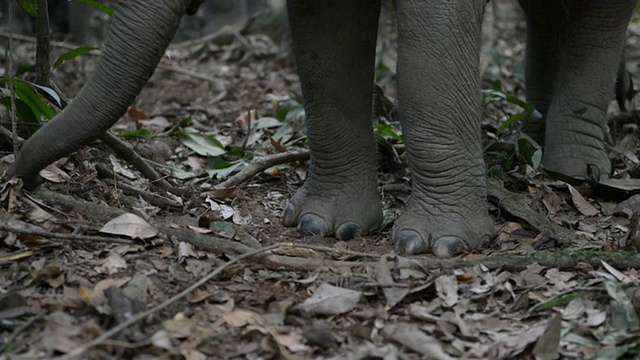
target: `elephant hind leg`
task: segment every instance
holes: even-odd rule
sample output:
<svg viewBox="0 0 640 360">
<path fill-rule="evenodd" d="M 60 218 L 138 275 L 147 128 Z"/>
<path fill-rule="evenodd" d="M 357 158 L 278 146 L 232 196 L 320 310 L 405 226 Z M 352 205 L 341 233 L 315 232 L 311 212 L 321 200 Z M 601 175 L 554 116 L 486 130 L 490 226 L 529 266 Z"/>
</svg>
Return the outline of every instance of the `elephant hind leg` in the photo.
<svg viewBox="0 0 640 360">
<path fill-rule="evenodd" d="M 375 48 L 380 2 L 368 0 L 349 1 L 337 0 L 293 0 L 287 2 L 293 48 L 303 92 L 307 132 L 311 157 L 311 163 L 305 184 L 299 189 L 285 209 L 283 222 L 285 226 L 297 226 L 301 233 L 326 236 L 333 235 L 345 241 L 378 228 L 383 220 L 377 185 L 375 154 L 375 142 L 371 128 Z"/>
<path fill-rule="evenodd" d="M 568 1 L 546 0 L 520 0 L 527 20 L 527 99 L 533 100 L 552 97 L 546 110 L 545 152 L 542 163 L 547 170 L 582 179 L 597 179 L 610 176 L 611 166 L 605 148 L 606 112 L 614 87 L 627 25 L 636 2 L 632 0 L 609 2 L 574 0 Z M 547 63 L 549 59 L 557 59 L 554 81 L 546 82 L 549 77 L 544 66 L 534 65 L 538 62 Z"/>
</svg>

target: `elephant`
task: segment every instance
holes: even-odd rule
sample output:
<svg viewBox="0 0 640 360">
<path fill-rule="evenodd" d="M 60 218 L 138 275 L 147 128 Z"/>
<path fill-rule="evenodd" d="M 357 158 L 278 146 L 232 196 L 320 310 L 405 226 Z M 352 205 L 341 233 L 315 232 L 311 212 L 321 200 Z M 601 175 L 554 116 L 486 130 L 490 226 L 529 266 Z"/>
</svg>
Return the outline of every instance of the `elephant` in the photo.
<svg viewBox="0 0 640 360">
<path fill-rule="evenodd" d="M 481 105 L 479 78 L 480 29 L 486 0 L 397 0 L 398 48 L 397 74 L 399 116 L 402 124 L 408 164 L 412 178 L 412 195 L 403 214 L 395 221 L 389 237 L 398 252 L 408 254 L 430 253 L 441 258 L 482 247 L 493 235 L 493 222 L 488 213 L 485 171 L 480 137 Z M 376 37 L 381 0 L 289 0 L 287 4 L 292 37 L 292 46 L 302 87 L 311 160 L 306 181 L 283 211 L 284 226 L 297 226 L 301 233 L 348 239 L 377 230 L 382 221 L 382 208 L 377 187 L 375 145 L 371 124 Z M 545 146 L 542 165 L 549 171 L 579 179 L 607 178 L 612 170 L 605 148 L 606 112 L 616 81 L 627 26 L 636 0 L 608 2 L 593 0 L 519 0 L 527 22 L 526 81 L 527 102 L 541 112 L 543 120 L 526 124 L 524 131 Z M 117 9 L 103 55 L 95 73 L 68 108 L 29 139 L 6 174 L 23 179 L 31 187 L 40 169 L 99 136 L 123 115 L 154 70 L 185 12 L 194 12 L 202 0 L 122 0 Z"/>
</svg>

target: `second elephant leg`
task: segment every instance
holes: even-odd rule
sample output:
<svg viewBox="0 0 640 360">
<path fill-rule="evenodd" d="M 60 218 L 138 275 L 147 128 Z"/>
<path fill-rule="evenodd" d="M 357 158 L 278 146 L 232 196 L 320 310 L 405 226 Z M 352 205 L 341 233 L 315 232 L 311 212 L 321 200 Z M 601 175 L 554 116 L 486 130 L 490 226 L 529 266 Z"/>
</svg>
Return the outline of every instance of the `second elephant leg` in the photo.
<svg viewBox="0 0 640 360">
<path fill-rule="evenodd" d="M 308 177 L 304 185 L 291 200 L 284 212 L 284 225 L 297 226 L 302 233 L 318 235 L 335 235 L 338 239 L 346 240 L 377 228 L 383 220 L 377 185 L 375 147 L 371 123 L 375 49 L 380 2 L 368 0 L 349 1 L 335 0 L 293 0 L 287 2 L 294 54 L 297 64 L 302 87 L 311 160 Z"/>
<path fill-rule="evenodd" d="M 596 180 L 610 176 L 611 165 L 605 149 L 606 113 L 613 91 L 626 29 L 636 0 L 608 2 L 575 0 L 569 1 L 545 0 L 520 0 L 527 20 L 527 100 L 547 99 L 553 93 L 546 115 L 545 149 L 542 163 L 546 169 L 576 178 Z M 548 69 L 535 63 L 545 63 L 550 59 L 557 60 L 555 81 L 548 81 Z"/>
<path fill-rule="evenodd" d="M 448 2 L 437 1 L 399 0 L 397 4 L 398 18 L 398 102 L 412 180 L 412 195 L 405 212 L 395 223 L 391 237 L 398 251 L 412 254 L 431 251 L 438 257 L 449 257 L 461 251 L 478 248 L 492 236 L 492 222 L 487 209 L 485 172 L 480 139 L 480 97 L 478 72 L 480 31 L 484 0 L 472 0 Z"/>
</svg>

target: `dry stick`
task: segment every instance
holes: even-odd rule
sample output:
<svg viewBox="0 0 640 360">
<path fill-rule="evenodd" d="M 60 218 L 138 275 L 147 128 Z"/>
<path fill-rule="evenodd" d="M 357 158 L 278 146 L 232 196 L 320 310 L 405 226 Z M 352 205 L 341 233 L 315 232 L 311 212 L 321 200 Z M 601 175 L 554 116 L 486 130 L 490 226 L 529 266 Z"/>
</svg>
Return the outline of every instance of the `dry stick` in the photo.
<svg viewBox="0 0 640 360">
<path fill-rule="evenodd" d="M 167 307 L 177 301 L 185 297 L 205 284 L 231 265 L 243 260 L 265 252 L 271 251 L 280 247 L 278 244 L 249 252 L 236 257 L 218 267 L 198 281 L 178 294 L 158 305 L 137 315 L 118 325 L 91 341 L 60 358 L 61 359 L 71 359 L 81 355 L 90 348 L 98 345 L 103 341 L 115 335 L 130 326 Z"/>
<path fill-rule="evenodd" d="M 182 68 L 172 65 L 160 63 L 158 66 L 159 69 L 166 70 L 186 75 L 203 80 L 218 84 L 219 82 L 218 80 L 212 77 L 202 74 L 191 71 L 187 69 Z M 77 46 L 69 43 L 56 41 L 51 41 L 49 45 L 59 48 L 67 50 L 73 50 L 77 48 Z M 34 37 L 18 34 L 12 34 L 15 39 L 20 41 L 36 43 L 37 41 Z M 102 55 L 102 50 L 96 49 L 87 54 L 98 56 Z M 0 31 L 0 37 L 9 38 L 9 34 L 4 32 Z"/>
<path fill-rule="evenodd" d="M 7 63 L 7 71 L 9 79 L 9 85 L 11 109 L 10 114 L 13 138 L 15 139 L 18 137 L 17 132 L 16 98 L 15 89 L 15 75 L 13 67 L 13 41 L 14 37 L 13 30 L 13 8 L 12 10 L 13 1 L 9 1 L 8 12 L 9 10 L 9 35 L 8 40 Z M 15 156 L 19 150 L 18 143 L 14 141 L 13 144 L 13 150 Z"/>
<path fill-rule="evenodd" d="M 36 45 L 36 83 L 40 85 L 47 86 L 50 82 L 51 73 L 49 55 L 50 57 L 50 29 L 48 9 L 47 0 L 38 0 L 37 3 L 38 8 L 36 24 L 36 34 L 37 38 Z"/>
<path fill-rule="evenodd" d="M 128 240 L 120 238 L 111 237 L 93 236 L 74 234 L 68 234 L 56 233 L 48 231 L 14 226 L 10 225 L 6 221 L 0 222 L 0 230 L 5 231 L 10 233 L 32 235 L 48 238 L 66 241 L 78 241 L 76 240 L 91 242 L 101 242 L 125 244 L 134 244 L 134 240 Z"/>
<path fill-rule="evenodd" d="M 266 254 L 255 261 L 266 267 L 275 270 L 287 269 L 290 270 L 312 271 L 324 267 L 341 268 L 346 267 L 353 268 L 373 265 L 373 263 L 357 261 L 345 261 L 317 258 L 306 258 L 272 254 Z M 241 243 L 221 238 L 198 234 L 190 230 L 182 229 L 175 229 L 164 225 L 160 230 L 169 236 L 175 238 L 216 254 L 241 254 L 253 251 L 253 249 Z M 385 255 L 370 254 L 339 250 L 327 247 L 303 244 L 283 243 L 279 243 L 282 247 L 297 248 L 306 248 L 325 252 L 336 255 L 354 255 L 358 256 L 378 258 Z"/>
<path fill-rule="evenodd" d="M 50 43 L 52 46 L 68 50 L 72 50 L 78 48 L 75 45 L 68 43 L 56 41 L 51 41 Z M 25 42 L 36 43 L 37 39 L 31 36 L 24 35 L 20 34 L 13 34 L 12 36 L 17 40 Z M 10 36 L 9 34 L 2 31 L 0 31 L 0 37 L 4 37 L 6 38 Z M 94 52 L 99 52 L 99 50 L 94 50 Z"/>
<path fill-rule="evenodd" d="M 102 176 L 106 185 L 111 187 L 120 189 L 125 194 L 138 198 L 138 197 L 143 199 L 150 204 L 158 207 L 167 208 L 182 209 L 184 205 L 180 202 L 168 198 L 160 195 L 154 192 L 147 191 L 127 184 L 126 182 L 114 180 L 114 175 L 116 179 L 121 177 L 114 173 L 103 164 L 99 163 L 96 166 L 97 173 Z"/>
<path fill-rule="evenodd" d="M 166 180 L 142 157 L 135 151 L 130 143 L 121 140 L 110 132 L 108 130 L 98 138 L 115 152 L 117 156 L 131 165 L 143 174 L 148 179 L 153 183 L 165 190 L 170 191 L 174 187 Z"/>
<path fill-rule="evenodd" d="M 16 122 L 12 123 L 12 129 L 11 131 L 7 129 L 3 126 L 0 126 L 0 134 L 1 134 L 10 139 L 13 139 L 14 144 L 14 154 L 15 152 L 16 154 L 19 149 L 15 146 L 24 144 L 25 140 L 15 133 L 16 129 L 15 130 L 13 126 Z M 9 120 L 10 123 L 13 120 Z M 1 123 L 5 123 L 4 121 Z M 15 102 L 15 97 L 14 100 Z"/>
<path fill-rule="evenodd" d="M 219 184 L 215 186 L 218 189 L 223 189 L 235 187 L 248 180 L 257 174 L 269 168 L 269 167 L 288 162 L 304 161 L 309 159 L 310 155 L 308 151 L 301 151 L 297 152 L 281 153 L 254 158 L 243 170 Z"/>
</svg>

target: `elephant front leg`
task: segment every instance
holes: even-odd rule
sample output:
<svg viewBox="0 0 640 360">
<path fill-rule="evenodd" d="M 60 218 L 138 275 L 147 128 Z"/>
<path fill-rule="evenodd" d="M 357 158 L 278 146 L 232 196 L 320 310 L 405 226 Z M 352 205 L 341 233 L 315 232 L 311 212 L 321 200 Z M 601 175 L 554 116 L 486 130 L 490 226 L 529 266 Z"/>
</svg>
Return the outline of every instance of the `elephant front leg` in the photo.
<svg viewBox="0 0 640 360">
<path fill-rule="evenodd" d="M 392 231 L 392 239 L 398 251 L 415 254 L 430 251 L 440 257 L 450 257 L 463 250 L 476 249 L 492 237 L 492 222 L 487 210 L 486 183 L 480 136 L 479 39 L 484 0 L 443 2 L 439 1 L 397 1 L 399 38 L 398 61 L 398 90 L 399 112 L 402 123 L 412 180 L 412 196 L 405 212 L 396 222 Z"/>
<path fill-rule="evenodd" d="M 382 213 L 377 186 L 375 148 L 375 143 L 371 127 L 375 48 L 380 2 L 368 0 L 350 1 L 335 0 L 329 1 L 310 1 L 294 0 L 287 3 L 294 52 L 302 87 L 311 162 L 305 184 L 293 197 L 284 212 L 284 226 L 297 226 L 302 233 L 327 236 L 334 235 L 339 239 L 346 240 L 375 229 L 382 223 Z"/>
<path fill-rule="evenodd" d="M 636 1 L 629 0 L 609 2 L 576 0 L 568 1 L 546 0 L 520 0 L 527 20 L 527 65 L 526 82 L 527 100 L 532 103 L 546 116 L 545 149 L 542 164 L 548 170 L 580 179 L 597 179 L 609 177 L 611 171 L 611 165 L 605 149 L 606 115 L 615 84 L 626 29 Z"/>
</svg>

